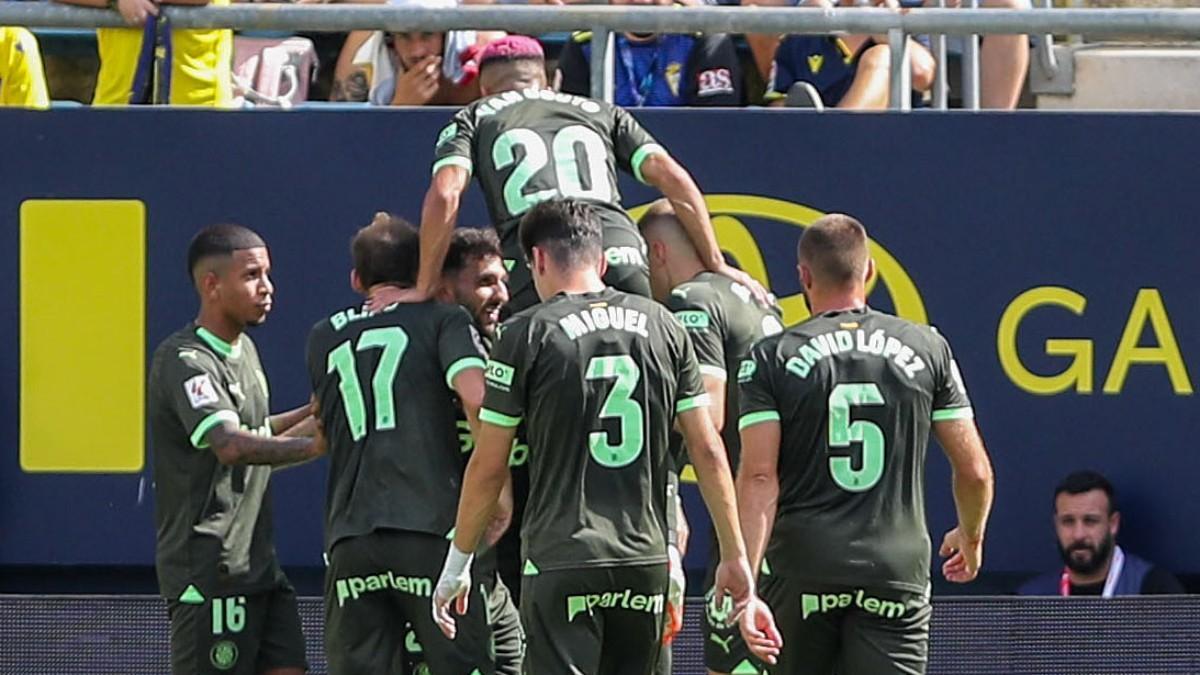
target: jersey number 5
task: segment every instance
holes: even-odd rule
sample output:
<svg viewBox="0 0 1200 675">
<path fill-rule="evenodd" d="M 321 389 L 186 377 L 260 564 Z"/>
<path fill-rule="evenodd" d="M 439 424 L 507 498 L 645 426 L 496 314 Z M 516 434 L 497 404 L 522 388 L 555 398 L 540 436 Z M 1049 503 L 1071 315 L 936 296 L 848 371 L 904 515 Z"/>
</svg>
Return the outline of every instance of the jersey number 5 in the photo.
<svg viewBox="0 0 1200 675">
<path fill-rule="evenodd" d="M 528 182 L 550 162 L 546 141 L 536 132 L 526 128 L 514 128 L 506 131 L 496 138 L 492 152 L 493 164 L 498 171 L 504 169 L 517 161 L 516 147 L 522 147 L 524 155 L 504 184 L 503 191 L 505 207 L 512 216 L 521 214 L 538 203 L 560 196 L 590 199 L 603 202 L 612 202 L 612 189 L 608 181 L 607 149 L 602 138 L 593 130 L 583 125 L 573 125 L 562 128 L 553 136 L 549 149 L 552 154 L 557 187 L 526 193 L 525 188 Z M 585 178 L 589 187 L 584 187 Z"/>
<path fill-rule="evenodd" d="M 853 442 L 862 443 L 862 456 L 860 468 L 854 470 L 851 456 L 834 456 L 829 458 L 829 466 L 833 480 L 839 487 L 852 492 L 864 492 L 875 486 L 883 475 L 886 442 L 882 431 L 875 423 L 865 420 L 849 421 L 852 406 L 884 405 L 884 399 L 877 385 L 872 383 L 848 383 L 835 386 L 828 399 L 828 445 L 829 449 L 850 447 Z"/>
<path fill-rule="evenodd" d="M 594 431 L 589 433 L 588 440 L 591 455 L 596 462 L 607 468 L 619 468 L 629 465 L 640 455 L 644 444 L 644 420 L 641 405 L 631 397 L 640 378 L 640 370 L 633 358 L 627 355 L 596 356 L 589 360 L 585 375 L 587 380 L 616 380 L 601 409 L 600 418 L 618 418 L 620 428 L 620 444 L 611 445 L 607 431 Z"/>
<path fill-rule="evenodd" d="M 342 343 L 329 353 L 327 360 L 327 373 L 337 372 L 340 380 L 339 387 L 350 432 L 354 442 L 366 436 L 366 417 L 364 396 L 357 373 L 355 352 L 376 348 L 383 350 L 372 379 L 372 387 L 375 404 L 375 430 L 380 431 L 394 429 L 396 420 L 393 384 L 400 363 L 409 341 L 407 334 L 399 326 L 368 329 L 361 334 L 353 352 L 349 340 Z"/>
</svg>

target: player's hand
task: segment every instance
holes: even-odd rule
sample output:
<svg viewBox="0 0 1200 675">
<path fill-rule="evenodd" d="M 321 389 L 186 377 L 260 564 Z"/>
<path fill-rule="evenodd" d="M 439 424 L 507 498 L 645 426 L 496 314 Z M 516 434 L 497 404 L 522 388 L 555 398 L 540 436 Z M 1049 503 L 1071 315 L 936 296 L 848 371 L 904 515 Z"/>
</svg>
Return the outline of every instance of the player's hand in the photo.
<svg viewBox="0 0 1200 675">
<path fill-rule="evenodd" d="M 721 269 L 717 270 L 718 273 L 731 279 L 749 289 L 752 295 L 760 306 L 769 308 L 776 306 L 776 298 L 763 285 L 747 273 L 728 264 L 724 264 Z"/>
<path fill-rule="evenodd" d="M 718 606 L 723 606 L 727 598 L 732 598 L 732 612 L 730 616 L 730 622 L 736 621 L 743 611 L 754 597 L 755 589 L 755 581 L 748 562 L 745 556 L 728 560 L 722 559 L 717 568 L 713 590 Z"/>
<path fill-rule="evenodd" d="M 117 5 L 117 9 L 127 23 L 132 26 L 139 26 L 144 25 L 149 16 L 157 16 L 159 11 L 158 6 L 153 0 L 118 0 Z"/>
<path fill-rule="evenodd" d="M 942 569 L 944 577 L 951 582 L 960 583 L 966 583 L 975 579 L 981 566 L 983 542 L 982 538 L 969 541 L 957 527 L 946 533 L 939 551 L 940 555 L 946 559 Z"/>
<path fill-rule="evenodd" d="M 437 92 L 440 85 L 440 78 L 442 57 L 431 55 L 420 60 L 411 68 L 404 71 L 396 80 L 396 90 L 392 101 L 392 105 L 426 105 Z"/>
<path fill-rule="evenodd" d="M 473 556 L 460 552 L 452 542 L 434 592 L 432 603 L 432 613 L 434 621 L 449 639 L 454 639 L 456 632 L 456 624 L 451 608 L 452 603 L 455 611 L 458 615 L 465 615 L 468 610 L 471 582 L 470 567 Z"/>
<path fill-rule="evenodd" d="M 774 618 L 767 604 L 756 596 L 749 604 L 743 613 L 739 622 L 740 631 L 747 646 L 753 655 L 759 659 L 771 665 L 775 665 L 783 643 L 782 638 L 775 623 Z"/>
<path fill-rule="evenodd" d="M 368 309 L 373 312 L 378 312 L 393 304 L 405 304 L 427 302 L 432 295 L 415 288 L 400 288 L 392 286 L 381 286 L 372 290 L 367 298 L 366 303 Z"/>
<path fill-rule="evenodd" d="M 686 577 L 684 571 L 681 552 L 674 544 L 668 546 L 668 564 L 669 582 L 667 598 L 667 608 L 663 639 L 663 644 L 670 644 L 682 628 L 686 585 Z"/>
</svg>

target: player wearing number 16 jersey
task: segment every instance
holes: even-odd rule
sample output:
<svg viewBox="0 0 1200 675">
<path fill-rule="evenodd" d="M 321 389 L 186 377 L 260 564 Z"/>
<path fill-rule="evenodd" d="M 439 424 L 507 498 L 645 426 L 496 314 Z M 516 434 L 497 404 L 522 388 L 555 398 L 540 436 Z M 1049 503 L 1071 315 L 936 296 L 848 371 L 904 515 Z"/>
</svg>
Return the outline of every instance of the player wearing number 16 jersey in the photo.
<svg viewBox="0 0 1200 675">
<path fill-rule="evenodd" d="M 472 175 L 478 177 L 493 225 L 497 228 L 509 267 L 512 298 L 506 311 L 515 313 L 538 302 L 528 271 L 516 262 L 522 259 L 517 234 L 518 218 L 536 204 L 558 196 L 584 200 L 593 206 L 602 226 L 604 254 L 608 265 L 604 281 L 613 288 L 648 297 L 650 293 L 644 243 L 636 227 L 622 208 L 617 183 L 618 168 L 659 189 L 674 204 L 707 269 L 747 283 L 764 302 L 767 292 L 747 275 L 727 265 L 717 245 L 701 193 L 689 175 L 628 112 L 607 103 L 548 90 L 543 52 L 536 39 L 511 35 L 489 44 L 480 56 L 480 84 L 484 97 L 461 110 L 438 135 L 432 181 L 423 206 L 421 267 L 414 299 L 427 299 L 435 290 L 461 199 Z"/>
<path fill-rule="evenodd" d="M 959 526 L 947 533 L 941 552 L 950 558 L 942 568 L 949 581 L 969 582 L 978 570 L 992 491 L 990 463 L 974 422 L 972 408 L 947 341 L 931 329 L 866 307 L 865 282 L 874 273 L 864 228 L 849 216 L 831 215 L 818 220 L 804 234 L 798 247 L 801 279 L 813 318 L 756 344 L 739 369 L 742 457 L 738 480 L 739 506 L 753 563 L 762 563 L 762 594 L 778 619 L 784 645 L 773 673 L 924 673 L 928 644 L 930 543 L 924 519 L 924 463 L 931 426 L 952 463 Z"/>
<path fill-rule="evenodd" d="M 688 443 L 701 487 L 714 516 L 723 555 L 717 584 L 743 605 L 753 596 L 753 580 L 743 554 L 724 449 L 708 416 L 707 399 L 691 344 L 684 329 L 661 304 L 604 287 L 599 222 L 586 202 L 555 200 L 535 206 L 521 221 L 520 237 L 542 304 L 519 313 L 503 326 L 488 365 L 485 407 L 481 409 L 478 442 L 465 476 L 454 540 L 435 593 L 434 611 L 444 631 L 455 631 L 449 605 L 456 600 L 460 611 L 469 581 L 470 552 L 476 547 L 505 477 L 512 436 L 524 417 L 530 451 L 530 491 L 522 529 L 524 568 L 521 614 L 528 637 L 527 673 L 651 674 L 658 656 L 667 583 L 668 431 L 676 420 Z"/>
<path fill-rule="evenodd" d="M 326 648 L 331 674 L 390 673 L 401 667 L 406 621 L 412 625 L 432 672 L 453 675 L 494 672 L 484 602 L 475 602 L 456 641 L 447 640 L 432 622 L 428 608 L 439 560 L 445 556 L 461 484 L 462 468 L 452 391 L 460 397 L 469 420 L 474 422 L 483 393 L 483 350 L 468 313 L 456 304 L 426 303 L 389 306 L 378 312 L 349 307 L 315 324 L 308 339 L 307 363 L 329 449 L 330 471 L 326 509 Z M 362 293 L 379 284 L 411 284 L 416 265 L 417 234 L 409 224 L 386 217 L 360 230 L 352 242 L 354 288 Z"/>
</svg>

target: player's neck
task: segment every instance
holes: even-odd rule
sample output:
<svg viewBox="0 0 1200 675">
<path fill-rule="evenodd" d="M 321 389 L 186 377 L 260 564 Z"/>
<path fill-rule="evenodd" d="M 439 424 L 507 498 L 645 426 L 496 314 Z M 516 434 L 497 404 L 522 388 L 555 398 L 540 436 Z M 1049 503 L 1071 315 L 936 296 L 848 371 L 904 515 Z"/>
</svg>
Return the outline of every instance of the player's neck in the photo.
<svg viewBox="0 0 1200 675">
<path fill-rule="evenodd" d="M 549 297 L 560 293 L 575 294 L 592 293 L 604 290 L 605 285 L 602 279 L 592 270 L 568 273 L 551 280 L 547 285 L 551 291 Z"/>
<path fill-rule="evenodd" d="M 207 306 L 202 306 L 200 312 L 194 322 L 230 345 L 235 344 L 245 327 Z"/>
<path fill-rule="evenodd" d="M 807 296 L 810 312 L 815 315 L 838 311 L 850 311 L 860 309 L 866 306 L 866 298 L 862 288 L 828 289 L 820 289 L 813 288 L 807 290 Z"/>
<path fill-rule="evenodd" d="M 699 275 L 708 270 L 701 262 L 698 256 L 692 255 L 687 259 L 676 262 L 669 270 L 670 282 L 671 287 L 673 288 L 681 284 L 694 279 Z"/>
<path fill-rule="evenodd" d="M 1068 574 L 1071 584 L 1078 586 L 1094 585 L 1102 582 L 1106 580 L 1112 563 L 1112 554 L 1110 553 L 1108 558 L 1103 566 L 1094 572 L 1086 574 L 1077 572 L 1075 570 L 1068 568 Z"/>
</svg>

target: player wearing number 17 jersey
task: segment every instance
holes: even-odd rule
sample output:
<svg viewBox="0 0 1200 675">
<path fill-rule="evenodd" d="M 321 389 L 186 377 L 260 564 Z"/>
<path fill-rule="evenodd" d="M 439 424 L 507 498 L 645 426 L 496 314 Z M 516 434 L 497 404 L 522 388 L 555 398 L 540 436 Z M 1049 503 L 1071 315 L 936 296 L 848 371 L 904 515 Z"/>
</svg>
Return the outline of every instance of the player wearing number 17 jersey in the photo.
<svg viewBox="0 0 1200 675">
<path fill-rule="evenodd" d="M 488 45 L 480 56 L 480 84 L 484 97 L 461 110 L 438 135 L 432 181 L 423 206 L 421 268 L 413 299 L 427 299 L 435 290 L 462 196 L 473 174 L 479 180 L 493 225 L 497 228 L 509 267 L 512 298 L 506 311 L 515 313 L 538 302 L 528 271 L 516 262 L 522 259 L 517 233 L 519 217 L 537 203 L 553 198 L 564 197 L 588 201 L 601 221 L 604 253 L 608 266 L 604 281 L 613 288 L 648 297 L 650 293 L 644 243 L 634 224 L 622 208 L 617 183 L 618 168 L 659 189 L 673 203 L 706 268 L 744 282 L 765 302 L 766 291 L 746 274 L 729 266 L 720 253 L 701 193 L 688 173 L 624 110 L 604 102 L 555 92 L 547 88 L 543 52 L 536 39 L 511 35 Z"/>
<path fill-rule="evenodd" d="M 927 659 L 930 544 L 924 517 L 924 463 L 931 426 L 947 453 L 953 470 L 959 525 L 946 535 L 941 552 L 949 558 L 942 570 L 951 582 L 969 582 L 978 570 L 992 491 L 990 463 L 974 422 L 972 408 L 947 341 L 930 328 L 870 309 L 866 304 L 865 282 L 874 273 L 864 228 L 849 216 L 831 215 L 818 220 L 804 233 L 799 246 L 800 276 L 813 317 L 781 334 L 760 340 L 739 369 L 742 457 L 738 480 L 739 504 L 753 563 L 762 563 L 762 594 L 778 620 L 784 644 L 775 673 L 923 673 Z"/>
<path fill-rule="evenodd" d="M 516 428 L 524 417 L 530 452 L 530 494 L 524 517 L 522 619 L 528 636 L 527 673 L 651 674 L 658 657 L 667 584 L 668 430 L 677 421 L 688 443 L 701 487 L 713 515 L 723 555 L 717 584 L 744 606 L 753 596 L 753 580 L 742 551 L 725 452 L 708 416 L 706 395 L 691 344 L 682 326 L 660 304 L 604 287 L 599 223 L 588 204 L 573 200 L 556 200 L 535 206 L 522 220 L 520 236 L 542 304 L 519 313 L 504 325 L 490 358 L 478 442 L 465 476 L 454 540 L 435 593 L 434 610 L 444 631 L 455 631 L 448 604 L 456 598 L 461 611 L 469 578 L 470 552 L 476 547 L 506 474 L 509 449 Z"/>
<path fill-rule="evenodd" d="M 445 555 L 461 483 L 462 469 L 452 391 L 460 397 L 469 420 L 474 421 L 483 392 L 483 355 L 479 338 L 466 311 L 457 305 L 422 303 L 390 306 L 376 313 L 360 308 L 347 308 L 315 324 L 308 339 L 307 363 L 331 457 L 326 512 L 326 648 L 331 674 L 390 673 L 401 663 L 406 622 L 412 625 L 432 672 L 459 675 L 494 672 L 484 605 L 478 601 L 463 621 L 463 628 L 456 641 L 447 640 L 432 622 L 428 608 L 439 559 Z M 352 243 L 354 288 L 362 293 L 379 284 L 411 284 L 416 265 L 417 234 L 409 224 L 388 218 L 377 220 L 357 233 Z"/>
</svg>

